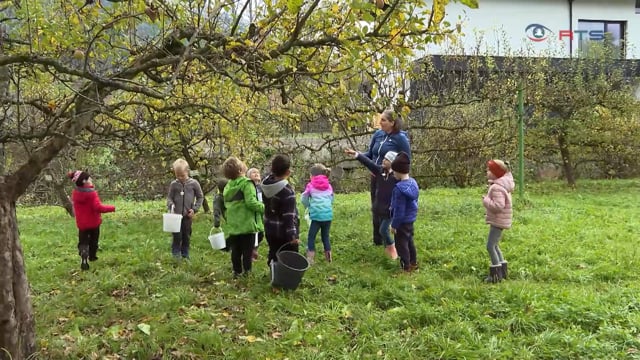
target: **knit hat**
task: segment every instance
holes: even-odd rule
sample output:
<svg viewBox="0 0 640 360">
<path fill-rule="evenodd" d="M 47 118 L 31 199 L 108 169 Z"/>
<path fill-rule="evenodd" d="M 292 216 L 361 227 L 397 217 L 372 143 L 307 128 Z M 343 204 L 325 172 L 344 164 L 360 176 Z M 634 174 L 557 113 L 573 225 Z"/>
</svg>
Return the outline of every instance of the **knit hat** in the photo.
<svg viewBox="0 0 640 360">
<path fill-rule="evenodd" d="M 487 163 L 487 167 L 496 178 L 500 178 L 506 174 L 508 170 L 507 165 L 506 167 L 505 163 L 500 160 L 489 160 Z"/>
<path fill-rule="evenodd" d="M 310 172 L 311 176 L 315 176 L 322 175 L 328 176 L 328 170 L 324 165 L 317 163 L 310 168 Z"/>
<path fill-rule="evenodd" d="M 84 171 L 78 170 L 74 171 L 72 171 L 68 172 L 67 176 L 76 184 L 76 186 L 80 187 L 90 178 L 90 174 Z"/>
<path fill-rule="evenodd" d="M 396 157 L 392 163 L 391 166 L 392 170 L 398 173 L 403 174 L 409 174 L 410 170 L 410 160 L 408 154 L 404 152 L 400 152 Z"/>
<path fill-rule="evenodd" d="M 389 151 L 385 154 L 384 158 L 392 163 L 396 158 L 398 154 L 398 153 L 393 151 Z"/>
</svg>

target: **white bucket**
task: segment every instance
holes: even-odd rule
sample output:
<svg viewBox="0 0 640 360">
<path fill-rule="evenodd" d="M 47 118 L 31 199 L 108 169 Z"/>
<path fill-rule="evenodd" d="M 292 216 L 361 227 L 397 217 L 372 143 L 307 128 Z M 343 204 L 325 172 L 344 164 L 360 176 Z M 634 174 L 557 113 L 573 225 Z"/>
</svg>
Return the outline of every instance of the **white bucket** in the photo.
<svg viewBox="0 0 640 360">
<path fill-rule="evenodd" d="M 208 237 L 208 239 L 213 249 L 220 250 L 225 248 L 226 244 L 224 234 L 221 229 L 216 229 L 219 231 L 216 233 L 211 233 L 217 228 L 212 228 Z"/>
<path fill-rule="evenodd" d="M 164 213 L 163 216 L 163 231 L 166 232 L 175 233 L 179 233 L 180 231 L 181 225 L 182 215 L 178 214 L 168 213 Z"/>
</svg>

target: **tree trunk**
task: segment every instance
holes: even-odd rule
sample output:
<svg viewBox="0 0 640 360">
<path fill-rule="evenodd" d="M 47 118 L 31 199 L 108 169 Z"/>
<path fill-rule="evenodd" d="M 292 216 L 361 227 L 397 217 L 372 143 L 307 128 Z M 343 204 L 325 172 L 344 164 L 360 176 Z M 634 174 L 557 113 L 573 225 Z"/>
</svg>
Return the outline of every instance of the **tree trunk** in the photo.
<svg viewBox="0 0 640 360">
<path fill-rule="evenodd" d="M 567 136 L 566 132 L 561 131 L 557 138 L 561 156 L 562 160 L 563 168 L 567 182 L 570 187 L 575 188 L 576 184 L 575 173 L 574 175 L 573 164 L 571 158 Z"/>
<path fill-rule="evenodd" d="M 15 203 L 6 192 L 0 190 L 0 322 L 0 360 L 19 359 L 25 359 L 31 356 L 35 351 L 35 324 L 30 296 L 30 292 L 24 265 L 23 253 L 19 238 Z M 0 177 L 0 185 L 4 185 L 4 177 Z"/>
<path fill-rule="evenodd" d="M 55 192 L 60 202 L 68 214 L 72 217 L 74 217 L 73 205 L 70 199 L 68 194 L 65 190 L 64 184 L 56 181 L 52 183 Z"/>
<path fill-rule="evenodd" d="M 12 173 L 5 176 L 0 176 L 0 360 L 19 359 L 19 360 L 31 358 L 35 352 L 35 325 L 29 291 L 29 287 L 25 272 L 22 248 L 20 244 L 16 214 L 16 201 L 49 163 L 68 143 L 70 138 L 74 137 L 93 119 L 104 96 L 99 85 L 89 85 L 82 93 L 84 97 L 79 97 L 76 103 L 77 112 L 81 114 L 75 117 L 73 121 L 67 122 L 63 132 L 69 136 L 55 136 L 44 142 L 42 146 L 30 154 L 29 160 Z"/>
<path fill-rule="evenodd" d="M 7 66 L 0 66 L 0 98 L 7 98 L 10 82 L 10 74 L 9 70 Z M 6 162 L 5 145 L 4 143 L 0 143 L 0 176 L 4 175 L 5 173 Z M 0 115 L 5 119 L 10 118 L 10 109 L 4 109 L 0 111 Z M 3 129 L 5 122 L 5 120 L 0 121 L 0 136 L 4 135 L 3 134 Z M 0 39 L 4 37 L 4 28 L 2 24 L 0 24 Z M 3 53 L 2 47 L 0 43 L 0 55 Z"/>
</svg>

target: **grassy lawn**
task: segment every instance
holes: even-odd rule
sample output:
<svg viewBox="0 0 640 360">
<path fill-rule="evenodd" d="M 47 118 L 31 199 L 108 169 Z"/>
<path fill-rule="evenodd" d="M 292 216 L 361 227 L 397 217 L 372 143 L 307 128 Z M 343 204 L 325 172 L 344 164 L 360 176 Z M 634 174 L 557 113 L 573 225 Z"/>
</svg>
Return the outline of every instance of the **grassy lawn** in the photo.
<svg viewBox="0 0 640 360">
<path fill-rule="evenodd" d="M 170 256 L 170 236 L 162 231 L 163 202 L 115 202 L 118 212 L 103 215 L 99 258 L 87 272 L 80 271 L 75 223 L 58 207 L 18 208 L 18 215 L 28 274 L 32 287 L 40 351 L 37 358 L 50 359 L 84 358 L 89 359 L 433 359 L 571 359 L 640 358 L 640 286 L 638 244 L 640 237 L 640 181 L 580 182 L 578 190 L 569 190 L 561 183 L 536 184 L 528 188 L 527 201 L 516 201 L 513 229 L 506 231 L 501 246 L 510 267 L 510 279 L 497 285 L 483 284 L 489 261 L 485 246 L 487 233 L 481 199 L 484 189 L 430 189 L 422 192 L 415 236 L 420 270 L 410 275 L 400 274 L 398 264 L 384 257 L 382 248 L 372 246 L 368 194 L 337 195 L 332 235 L 334 263 L 327 263 L 318 257 L 297 291 L 271 292 L 265 244 L 260 248 L 261 256 L 249 277 L 233 281 L 228 253 L 212 250 L 206 238 L 211 224 L 210 215 L 200 215 L 195 222 L 190 262 L 175 263 Z M 306 224 L 302 221 L 302 238 L 306 238 Z"/>
</svg>

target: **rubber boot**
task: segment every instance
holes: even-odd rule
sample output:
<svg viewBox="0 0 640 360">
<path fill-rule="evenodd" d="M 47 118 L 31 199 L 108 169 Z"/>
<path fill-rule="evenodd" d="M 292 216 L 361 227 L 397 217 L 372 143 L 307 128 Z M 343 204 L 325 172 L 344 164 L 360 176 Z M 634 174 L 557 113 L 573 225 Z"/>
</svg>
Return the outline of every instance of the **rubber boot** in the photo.
<svg viewBox="0 0 640 360">
<path fill-rule="evenodd" d="M 325 258 L 326 261 L 328 262 L 332 262 L 332 255 L 331 250 L 328 250 L 324 252 Z"/>
<path fill-rule="evenodd" d="M 309 251 L 308 249 L 307 254 L 307 256 L 306 257 L 310 265 L 314 263 L 315 251 Z"/>
<path fill-rule="evenodd" d="M 80 245 L 79 250 L 80 248 L 81 264 L 81 269 L 84 270 L 89 270 L 89 262 L 88 264 L 89 256 L 89 245 L 82 244 L 84 245 Z"/>
<path fill-rule="evenodd" d="M 503 261 L 502 263 L 501 261 L 502 273 L 502 277 L 503 279 L 507 279 L 508 275 L 508 263 L 507 261 Z"/>
<path fill-rule="evenodd" d="M 502 278 L 502 265 L 491 265 L 489 269 L 489 274 L 490 275 L 485 278 L 485 282 L 490 283 L 499 283 Z"/>
<path fill-rule="evenodd" d="M 385 248 L 385 252 L 392 260 L 396 260 L 398 257 L 397 252 L 395 246 L 395 244 L 390 244 L 392 245 L 387 245 Z"/>
</svg>

